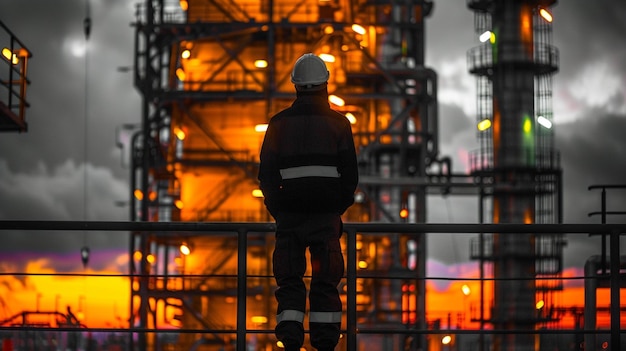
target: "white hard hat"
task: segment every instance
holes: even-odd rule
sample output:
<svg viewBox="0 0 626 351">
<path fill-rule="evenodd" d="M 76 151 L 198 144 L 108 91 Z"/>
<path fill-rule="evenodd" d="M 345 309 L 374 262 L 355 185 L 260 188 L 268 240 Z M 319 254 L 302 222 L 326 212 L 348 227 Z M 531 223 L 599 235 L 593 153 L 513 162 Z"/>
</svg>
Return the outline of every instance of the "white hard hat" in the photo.
<svg viewBox="0 0 626 351">
<path fill-rule="evenodd" d="M 327 82 L 329 78 L 329 72 L 323 60 L 317 56 L 311 53 L 308 53 L 301 56 L 295 63 L 291 76 L 291 82 L 298 86 L 320 85 Z"/>
</svg>

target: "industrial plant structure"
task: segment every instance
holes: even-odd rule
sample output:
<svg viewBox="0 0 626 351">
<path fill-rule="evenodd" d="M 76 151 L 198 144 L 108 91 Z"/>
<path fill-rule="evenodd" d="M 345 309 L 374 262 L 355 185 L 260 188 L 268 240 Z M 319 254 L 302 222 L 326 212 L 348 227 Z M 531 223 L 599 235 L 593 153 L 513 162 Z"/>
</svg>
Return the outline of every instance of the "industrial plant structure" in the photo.
<svg viewBox="0 0 626 351">
<path fill-rule="evenodd" d="M 554 146 L 552 102 L 552 76 L 558 69 L 558 51 L 552 44 L 552 16 L 549 9 L 556 1 L 527 0 L 521 1 L 469 0 L 468 7 L 475 12 L 475 30 L 483 44 L 470 50 L 468 54 L 468 70 L 477 76 L 477 121 L 480 149 L 472 155 L 472 175 L 489 177 L 494 184 L 487 193 L 481 193 L 481 209 L 484 199 L 490 200 L 491 210 L 483 219 L 497 223 L 562 223 L 562 186 L 559 156 Z M 481 236 L 472 248 L 472 257 L 481 261 L 481 268 L 486 262 L 493 266 L 494 288 L 493 304 L 490 315 L 485 315 L 481 309 L 480 322 L 491 324 L 497 330 L 535 330 L 557 320 L 556 309 L 535 307 L 538 302 L 553 307 L 555 293 L 562 288 L 562 281 L 557 279 L 562 272 L 562 250 L 564 243 L 562 235 L 539 235 L 531 233 L 520 233 L 513 235 L 494 234 L 487 237 Z M 524 334 L 506 333 L 494 335 L 493 350 L 536 351 L 536 336 L 530 333 Z"/>
<path fill-rule="evenodd" d="M 132 138 L 131 221 L 243 222 L 272 220 L 263 204 L 256 177 L 264 128 L 273 114 L 290 105 L 296 95 L 289 76 L 295 59 L 310 51 L 325 60 L 330 71 L 329 103 L 351 121 L 360 164 L 360 182 L 355 203 L 344 216 L 348 222 L 426 222 L 426 198 L 430 195 L 477 195 L 480 202 L 479 220 L 500 223 L 560 223 L 560 173 L 551 130 L 541 128 L 552 120 L 550 105 L 551 74 L 556 71 L 556 51 L 550 44 L 550 24 L 541 21 L 540 13 L 555 1 L 468 1 L 476 14 L 478 31 L 489 31 L 489 41 L 469 53 L 470 72 L 478 75 L 479 98 L 478 107 L 480 149 L 473 157 L 472 174 L 453 175 L 449 158 L 440 155 L 436 72 L 424 65 L 425 21 L 433 9 L 433 1 L 259 0 L 146 0 L 137 7 L 134 73 L 136 87 L 142 95 L 142 126 Z M 142 328 L 184 327 L 211 330 L 235 328 L 236 240 L 232 235 L 171 234 L 136 232 L 131 237 L 131 322 Z M 548 279 L 535 286 L 537 275 L 557 277 L 561 271 L 562 237 L 524 234 L 481 236 L 471 251 L 482 267 L 493 267 L 496 280 L 493 305 L 481 300 L 479 320 L 500 329 L 533 329 L 553 317 L 535 314 L 537 293 L 550 305 L 552 293 L 561 287 Z M 377 279 L 357 280 L 358 325 L 423 330 L 429 328 L 425 291 L 426 233 L 388 236 L 357 235 L 359 269 Z M 275 307 L 271 271 L 272 235 L 261 233 L 248 239 L 248 327 L 273 330 Z M 208 332 L 201 335 L 186 333 L 171 341 L 150 333 L 137 335 L 140 350 L 160 350 L 167 344 L 181 350 L 196 348 L 219 350 L 232 342 L 222 334 Z M 429 342 L 424 333 L 361 335 L 369 350 L 427 350 Z M 531 333 L 492 340 L 497 350 L 528 350 L 533 342 Z M 250 336 L 248 342 L 266 350 L 277 348 L 272 334 Z M 402 279 L 384 279 L 391 275 Z"/>
</svg>

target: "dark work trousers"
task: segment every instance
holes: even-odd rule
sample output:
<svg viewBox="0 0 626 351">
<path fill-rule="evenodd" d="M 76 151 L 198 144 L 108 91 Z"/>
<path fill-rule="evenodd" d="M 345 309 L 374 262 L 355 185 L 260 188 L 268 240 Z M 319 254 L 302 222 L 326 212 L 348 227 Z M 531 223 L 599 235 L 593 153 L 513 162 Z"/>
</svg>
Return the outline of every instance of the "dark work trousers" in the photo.
<svg viewBox="0 0 626 351">
<path fill-rule="evenodd" d="M 303 321 L 306 309 L 306 287 L 303 279 L 307 266 L 305 253 L 308 246 L 311 258 L 312 278 L 310 286 L 309 301 L 310 307 L 309 322 L 311 345 L 319 350 L 333 350 L 339 339 L 342 305 L 337 287 L 344 274 L 344 262 L 340 244 L 343 228 L 340 215 L 331 214 L 318 214 L 282 213 L 277 216 L 276 242 L 273 257 L 273 269 L 278 288 L 275 293 L 278 304 L 276 334 L 278 340 L 282 341 L 287 350 L 300 348 L 304 341 Z"/>
</svg>

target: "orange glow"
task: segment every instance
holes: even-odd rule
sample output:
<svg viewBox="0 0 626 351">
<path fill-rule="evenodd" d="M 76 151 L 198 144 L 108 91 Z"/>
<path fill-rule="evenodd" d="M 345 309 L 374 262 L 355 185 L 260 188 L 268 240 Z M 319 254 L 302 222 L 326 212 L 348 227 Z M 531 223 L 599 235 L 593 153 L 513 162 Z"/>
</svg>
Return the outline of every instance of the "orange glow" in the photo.
<svg viewBox="0 0 626 351">
<path fill-rule="evenodd" d="M 534 215 L 532 209 L 528 208 L 524 211 L 524 224 L 532 224 L 534 221 Z"/>
<path fill-rule="evenodd" d="M 38 274 L 19 279 L 11 276 L 4 276 L 0 278 L 0 294 L 6 307 L 5 312 L 10 312 L 8 316 L 24 311 L 34 311 L 36 302 L 40 311 L 66 313 L 67 307 L 78 317 L 82 315 L 81 322 L 89 327 L 121 327 L 128 328 L 130 292 L 130 279 L 123 277 L 92 276 L 82 277 L 54 276 L 55 270 L 51 268 L 53 262 L 46 259 L 38 259 L 27 264 L 24 272 L 28 274 Z M 103 275 L 112 274 L 119 274 L 115 268 L 106 268 L 100 271 L 88 270 L 80 273 Z M 116 264 L 120 260 L 127 262 L 128 255 L 124 253 L 119 256 Z"/>
<path fill-rule="evenodd" d="M 174 129 L 174 133 L 179 140 L 184 140 L 186 136 L 186 134 L 183 130 L 183 129 L 179 127 L 175 127 Z"/>
<path fill-rule="evenodd" d="M 401 209 L 400 214 L 399 214 L 401 219 L 402 218 L 404 219 L 408 217 L 408 210 L 406 208 L 402 208 L 404 209 Z"/>
<path fill-rule="evenodd" d="M 183 11 L 187 11 L 188 9 L 188 1 L 186 0 L 180 0 L 180 6 Z"/>
<path fill-rule="evenodd" d="M 143 194 L 141 190 L 140 189 L 136 189 L 134 192 L 134 195 L 136 199 L 141 201 L 142 199 L 143 201 Z"/>
<path fill-rule="evenodd" d="M 185 71 L 181 68 L 180 67 L 176 69 L 176 75 L 177 77 L 180 81 L 184 81 L 186 77 Z"/>
<path fill-rule="evenodd" d="M 267 68 L 268 66 L 268 62 L 265 60 L 259 59 L 254 62 L 254 66 L 257 68 Z"/>
<path fill-rule="evenodd" d="M 186 50 L 183 50 L 181 54 L 181 58 L 186 59 L 190 58 L 191 56 L 191 51 L 188 49 L 184 49 Z"/>
<path fill-rule="evenodd" d="M 181 243 L 180 250 L 181 254 L 185 255 L 186 256 L 190 254 L 191 252 L 190 246 L 188 244 L 184 243 L 182 245 Z"/>
<path fill-rule="evenodd" d="M 44 259 L 38 259 L 27 264 L 24 273 L 37 275 L 26 276 L 24 280 L 9 276 L 0 276 L 0 293 L 11 315 L 24 311 L 32 311 L 37 300 L 40 304 L 40 310 L 65 312 L 66 306 L 70 306 L 74 313 L 82 312 L 84 317 L 83 323 L 90 327 L 128 327 L 130 292 L 130 279 L 126 277 L 107 277 L 106 274 L 115 275 L 122 273 L 116 268 L 106 268 L 96 271 L 89 269 L 83 273 L 98 274 L 86 277 L 76 276 L 54 276 L 55 270 L 51 268 L 52 261 Z M 474 280 L 479 274 L 474 270 L 458 276 L 468 281 L 454 281 L 444 286 L 431 279 L 427 281 L 426 291 L 427 321 L 438 319 L 445 321 L 450 313 L 461 315 L 458 326 L 464 329 L 478 328 L 480 323 L 472 321 L 470 317 L 478 317 L 480 310 L 480 281 Z M 566 280 L 569 278 L 583 276 L 582 270 L 565 269 L 563 276 L 565 280 L 564 289 L 558 293 L 559 306 L 565 310 L 582 309 L 584 304 L 584 287 L 582 281 L 578 279 Z M 416 289 L 414 285 L 408 284 L 403 286 L 403 310 L 407 319 L 413 318 L 416 307 Z M 610 290 L 605 288 L 597 289 L 597 307 L 607 309 L 610 305 Z M 554 327 L 559 328 L 574 328 L 576 319 L 573 313 L 565 312 L 562 318 Z M 608 312 L 598 312 L 598 328 L 605 328 L 609 326 L 610 320 Z M 486 300 L 490 301 L 493 291 L 493 282 L 488 280 L 484 283 Z M 128 255 L 122 252 L 114 261 L 119 266 L 128 264 Z M 622 289 L 620 293 L 620 299 L 626 302 L 626 290 Z M 237 300 L 232 297 L 225 297 L 225 303 L 233 303 Z M 462 292 L 465 285 L 471 292 L 467 295 Z M 544 309 L 555 307 L 544 301 Z M 489 317 L 488 306 L 485 306 L 485 317 Z M 136 260 L 141 259 L 134 254 Z"/>
</svg>

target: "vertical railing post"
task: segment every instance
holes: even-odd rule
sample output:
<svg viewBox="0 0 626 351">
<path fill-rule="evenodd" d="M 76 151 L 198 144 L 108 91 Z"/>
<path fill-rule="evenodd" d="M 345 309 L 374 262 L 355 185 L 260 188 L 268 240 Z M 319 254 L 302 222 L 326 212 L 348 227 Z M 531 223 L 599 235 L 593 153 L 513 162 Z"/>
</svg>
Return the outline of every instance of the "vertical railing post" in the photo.
<svg viewBox="0 0 626 351">
<path fill-rule="evenodd" d="M 246 320 L 247 322 L 246 311 L 247 285 L 247 231 L 244 227 L 238 230 L 238 253 L 237 260 L 238 258 L 237 273 L 237 332 L 236 351 L 246 351 Z"/>
<path fill-rule="evenodd" d="M 356 230 L 351 229 L 346 231 L 347 237 L 347 273 L 346 277 L 347 293 L 347 351 L 357 351 L 356 336 L 357 331 L 356 304 Z"/>
<path fill-rule="evenodd" d="M 611 351 L 621 351 L 620 340 L 620 268 L 621 264 L 620 249 L 620 232 L 613 230 L 610 235 L 610 296 L 611 294 L 610 305 L 611 333 Z"/>
</svg>

